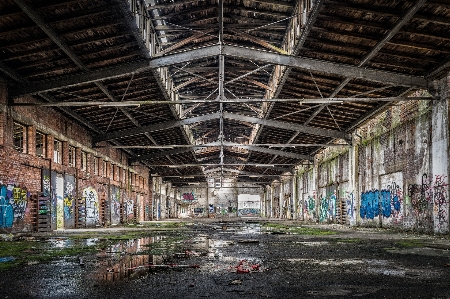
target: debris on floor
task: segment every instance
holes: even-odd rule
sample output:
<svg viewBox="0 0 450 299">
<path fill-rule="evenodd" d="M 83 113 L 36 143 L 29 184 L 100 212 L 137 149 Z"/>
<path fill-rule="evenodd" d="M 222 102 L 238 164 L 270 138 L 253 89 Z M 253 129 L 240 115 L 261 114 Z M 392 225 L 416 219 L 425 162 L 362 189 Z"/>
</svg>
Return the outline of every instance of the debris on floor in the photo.
<svg viewBox="0 0 450 299">
<path fill-rule="evenodd" d="M 246 273 L 259 272 L 260 270 L 260 264 L 256 263 L 257 264 L 252 264 L 245 260 L 241 260 L 235 268 L 237 273 Z"/>
</svg>

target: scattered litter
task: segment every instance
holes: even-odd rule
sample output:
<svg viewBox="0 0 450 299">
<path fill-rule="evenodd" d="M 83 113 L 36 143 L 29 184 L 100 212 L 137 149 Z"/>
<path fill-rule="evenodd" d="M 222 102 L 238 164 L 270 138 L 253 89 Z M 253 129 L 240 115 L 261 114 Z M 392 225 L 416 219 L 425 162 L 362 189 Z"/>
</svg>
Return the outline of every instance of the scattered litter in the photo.
<svg viewBox="0 0 450 299">
<path fill-rule="evenodd" d="M 235 268 L 237 273 L 246 273 L 259 272 L 260 270 L 260 264 L 252 264 L 245 260 L 241 260 Z"/>
<path fill-rule="evenodd" d="M 16 259 L 13 257 L 0 257 L 0 263 L 13 261 Z"/>
<path fill-rule="evenodd" d="M 242 283 L 242 281 L 240 280 L 234 280 L 230 282 L 230 285 L 241 285 Z"/>
</svg>

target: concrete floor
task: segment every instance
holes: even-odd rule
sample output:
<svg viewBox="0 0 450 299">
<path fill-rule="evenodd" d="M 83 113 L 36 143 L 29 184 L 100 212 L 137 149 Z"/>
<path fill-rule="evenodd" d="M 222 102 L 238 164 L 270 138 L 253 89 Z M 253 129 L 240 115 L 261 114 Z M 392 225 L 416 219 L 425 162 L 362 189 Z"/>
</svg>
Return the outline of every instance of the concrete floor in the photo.
<svg viewBox="0 0 450 299">
<path fill-rule="evenodd" d="M 49 263 L 30 264 L 3 272 L 0 284 L 1 298 L 270 298 L 450 298 L 450 238 L 446 236 L 434 236 L 372 228 L 353 228 L 337 225 L 307 225 L 301 222 L 272 220 L 270 226 L 256 220 L 227 219 L 194 219 L 181 228 L 174 228 L 171 222 L 143 223 L 141 227 L 58 231 L 48 236 L 38 236 L 61 246 L 68 246 L 70 238 L 82 234 L 89 234 L 87 241 L 98 246 L 98 250 L 92 254 L 72 256 L 56 259 Z M 108 236 L 131 235 L 135 238 L 111 241 L 98 245 Z"/>
</svg>

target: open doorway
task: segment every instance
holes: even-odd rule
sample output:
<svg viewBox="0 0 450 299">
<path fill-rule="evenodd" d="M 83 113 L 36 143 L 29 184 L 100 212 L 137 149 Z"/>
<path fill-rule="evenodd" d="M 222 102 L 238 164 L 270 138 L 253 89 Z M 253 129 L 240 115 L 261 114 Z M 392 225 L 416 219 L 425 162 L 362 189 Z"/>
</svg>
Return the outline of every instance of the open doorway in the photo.
<svg viewBox="0 0 450 299">
<path fill-rule="evenodd" d="M 243 217 L 259 217 L 260 215 L 260 211 L 261 207 L 260 202 L 260 195 L 250 194 L 241 194 L 239 195 L 238 196 L 238 216 Z"/>
</svg>

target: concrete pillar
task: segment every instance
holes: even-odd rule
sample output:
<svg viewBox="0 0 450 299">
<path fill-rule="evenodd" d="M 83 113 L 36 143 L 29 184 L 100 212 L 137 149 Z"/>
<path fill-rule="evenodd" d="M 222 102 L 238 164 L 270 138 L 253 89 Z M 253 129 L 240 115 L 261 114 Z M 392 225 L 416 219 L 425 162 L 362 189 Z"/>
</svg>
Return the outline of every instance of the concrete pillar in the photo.
<svg viewBox="0 0 450 299">
<path fill-rule="evenodd" d="M 352 139 L 352 144 L 348 151 L 349 157 L 349 186 L 346 194 L 347 212 L 348 210 L 347 217 L 350 225 L 356 225 L 359 221 L 359 215 L 358 211 L 359 211 L 360 202 L 359 189 L 357 188 L 358 176 L 357 168 L 358 162 L 358 158 L 356 140 L 355 136 L 353 134 Z"/>
<path fill-rule="evenodd" d="M 320 204 L 319 185 L 319 177 L 318 179 L 319 173 L 319 164 L 317 159 L 315 156 L 314 161 L 313 170 L 313 174 L 312 178 L 313 180 L 312 184 L 314 187 L 313 194 L 315 194 L 315 215 L 317 215 L 317 219 L 314 220 L 319 221 L 320 209 Z"/>
<path fill-rule="evenodd" d="M 450 76 L 435 82 L 436 92 L 439 100 L 433 100 L 432 112 L 431 155 L 431 171 L 432 169 L 431 185 L 433 193 L 433 207 L 434 233 L 447 233 L 449 230 L 449 188 L 448 184 L 449 170 L 449 117 L 450 77 Z"/>
<path fill-rule="evenodd" d="M 293 219 L 296 220 L 298 219 L 298 202 L 299 200 L 298 189 L 297 185 L 298 187 L 297 169 L 295 167 L 292 171 L 293 176 L 292 177 L 292 196 L 291 198 L 293 211 Z"/>
</svg>

